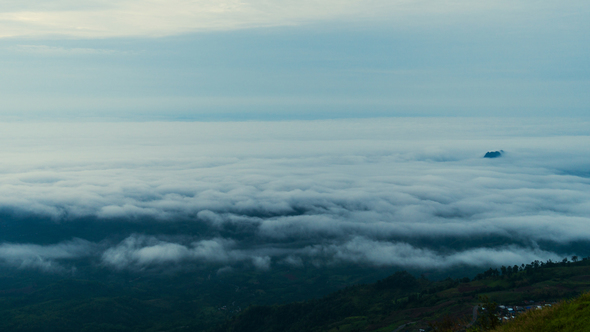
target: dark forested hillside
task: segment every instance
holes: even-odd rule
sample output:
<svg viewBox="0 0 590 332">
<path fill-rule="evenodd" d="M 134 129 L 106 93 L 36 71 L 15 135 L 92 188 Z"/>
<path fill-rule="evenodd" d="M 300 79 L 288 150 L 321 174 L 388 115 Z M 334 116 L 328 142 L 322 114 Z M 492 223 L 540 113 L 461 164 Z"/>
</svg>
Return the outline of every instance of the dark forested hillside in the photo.
<svg viewBox="0 0 590 332">
<path fill-rule="evenodd" d="M 67 277 L 30 271 L 6 271 L 0 274 L 0 331 L 203 331 L 232 332 L 329 331 L 333 332 L 362 331 L 390 332 L 403 324 L 414 322 L 410 327 L 410 331 L 428 327 L 428 323 L 446 315 L 469 318 L 480 295 L 486 295 L 498 303 L 510 304 L 525 300 L 547 300 L 554 301 L 575 296 L 581 292 L 590 290 L 590 260 L 553 262 L 536 262 L 526 265 L 488 269 L 470 278 L 451 278 L 435 281 L 403 271 L 393 273 L 386 270 L 360 271 L 349 269 L 301 269 L 294 271 L 275 269 L 268 271 L 245 270 L 224 274 L 206 270 L 139 277 L 132 273 L 89 275 L 79 271 L 76 276 Z M 370 277 L 381 280 L 371 283 Z"/>
<path fill-rule="evenodd" d="M 339 322 L 349 317 L 354 317 L 361 313 L 366 313 L 368 309 L 375 318 L 381 320 L 391 312 L 405 307 L 405 302 L 394 300 L 401 299 L 415 298 L 415 294 L 430 283 L 426 280 L 420 280 L 415 278 L 407 272 L 399 272 L 374 284 L 366 286 L 353 286 L 329 295 L 322 299 L 307 302 L 273 306 L 254 306 L 250 308 L 242 315 L 235 320 L 229 329 L 233 331 L 311 331 L 318 330 Z"/>
<path fill-rule="evenodd" d="M 80 262 L 76 271 L 52 273 L 23 269 L 0 268 L 0 331 L 166 331 L 175 330 L 204 331 L 215 327 L 249 306 L 294 302 L 318 298 L 351 285 L 372 282 L 395 272 L 387 269 L 355 269 L 351 267 L 325 269 L 300 267 L 296 270 L 278 267 L 265 271 L 239 266 L 225 270 L 214 267 L 196 267 L 191 270 L 164 270 L 132 272 L 103 270 L 97 273 L 96 269 L 86 268 Z"/>
<path fill-rule="evenodd" d="M 428 323 L 448 315 L 456 317 L 470 318 L 473 308 L 479 301 L 480 296 L 486 296 L 497 303 L 514 304 L 524 301 L 555 301 L 565 298 L 569 298 L 590 289 L 590 260 L 586 260 L 575 262 L 565 261 L 557 263 L 537 261 L 527 265 L 489 269 L 473 278 L 451 279 L 440 281 L 430 281 L 424 278 L 416 278 L 406 272 L 399 272 L 373 284 L 349 287 L 318 300 L 283 305 L 265 306 L 252 306 L 216 331 L 224 332 L 335 331 L 394 331 L 397 327 L 409 323 L 413 323 L 408 330 L 413 331 L 428 327 Z"/>
</svg>

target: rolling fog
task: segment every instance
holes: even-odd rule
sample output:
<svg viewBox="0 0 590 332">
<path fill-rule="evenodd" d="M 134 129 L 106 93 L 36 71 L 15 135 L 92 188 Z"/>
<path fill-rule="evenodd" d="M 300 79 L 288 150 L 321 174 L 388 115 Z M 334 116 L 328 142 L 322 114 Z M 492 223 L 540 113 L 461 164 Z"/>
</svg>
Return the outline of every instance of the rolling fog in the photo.
<svg viewBox="0 0 590 332">
<path fill-rule="evenodd" d="M 336 264 L 355 264 L 361 266 L 393 266 L 403 268 L 443 269 L 460 265 L 483 267 L 527 263 L 534 260 L 560 260 L 570 255 L 589 256 L 586 245 L 590 237 L 590 123 L 572 119 L 391 118 L 383 119 L 256 122 L 6 123 L 0 125 L 0 206 L 1 210 L 0 263 L 22 269 L 37 269 L 49 273 L 74 267 L 82 260 L 92 260 L 96 269 L 135 270 L 209 264 L 225 268 L 245 263 L 264 271 L 277 265 L 330 267 Z M 486 151 L 505 150 L 502 158 L 484 159 Z"/>
</svg>

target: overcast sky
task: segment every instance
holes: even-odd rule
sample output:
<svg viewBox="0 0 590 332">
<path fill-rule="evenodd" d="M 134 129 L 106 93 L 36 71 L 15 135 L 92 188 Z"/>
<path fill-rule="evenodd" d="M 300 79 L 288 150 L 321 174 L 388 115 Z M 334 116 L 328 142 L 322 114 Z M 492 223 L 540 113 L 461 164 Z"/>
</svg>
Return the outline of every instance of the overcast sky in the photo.
<svg viewBox="0 0 590 332">
<path fill-rule="evenodd" d="M 496 1 L 438 0 L 250 1 L 167 0 L 19 1 L 8 0 L 0 4 L 0 120 L 186 120 L 303 119 L 390 116 L 585 116 L 588 112 L 590 67 L 590 3 L 582 0 L 564 1 L 544 0 Z"/>
</svg>

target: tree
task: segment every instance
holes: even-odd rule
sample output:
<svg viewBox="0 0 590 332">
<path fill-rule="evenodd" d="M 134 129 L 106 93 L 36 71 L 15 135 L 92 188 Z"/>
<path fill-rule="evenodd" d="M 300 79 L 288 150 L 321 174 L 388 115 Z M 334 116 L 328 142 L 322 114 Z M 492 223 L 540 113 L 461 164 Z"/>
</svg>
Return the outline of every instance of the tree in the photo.
<svg viewBox="0 0 590 332">
<path fill-rule="evenodd" d="M 573 262 L 577 262 L 578 260 L 578 256 L 574 255 L 574 257 L 573 255 L 571 259 Z"/>
<path fill-rule="evenodd" d="M 497 303 L 492 301 L 486 296 L 479 296 L 482 303 L 480 307 L 479 314 L 477 322 L 478 327 L 483 331 L 488 331 L 493 330 L 499 326 L 501 322 L 498 318 L 496 314 L 497 307 Z"/>
</svg>

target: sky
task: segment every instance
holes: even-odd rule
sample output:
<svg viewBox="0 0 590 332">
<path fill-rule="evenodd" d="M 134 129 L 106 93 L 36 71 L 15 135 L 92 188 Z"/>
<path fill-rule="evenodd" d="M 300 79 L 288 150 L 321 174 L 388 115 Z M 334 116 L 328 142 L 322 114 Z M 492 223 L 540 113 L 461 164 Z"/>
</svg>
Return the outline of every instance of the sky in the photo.
<svg viewBox="0 0 590 332">
<path fill-rule="evenodd" d="M 586 116 L 589 101 L 590 5 L 587 1 L 497 1 L 493 2 L 454 0 L 237 1 L 174 1 L 101 0 L 89 1 L 49 0 L 41 2 L 7 0 L 0 6 L 0 99 L 0 121 L 185 121 L 291 120 L 407 116 Z"/>
<path fill-rule="evenodd" d="M 589 255 L 590 170 L 588 105 L 590 101 L 590 2 L 581 0 L 563 1 L 368 0 L 318 1 L 87 0 L 7 1 L 0 3 L 0 262 L 4 266 L 53 272 L 72 270 L 80 260 L 89 260 L 102 269 L 133 271 L 204 264 L 226 269 L 241 263 L 263 271 L 278 266 L 332 266 L 339 264 L 420 269 L 446 269 L 462 266 L 486 267 Z M 504 150 L 502 158 L 483 159 L 485 152 Z"/>
</svg>

